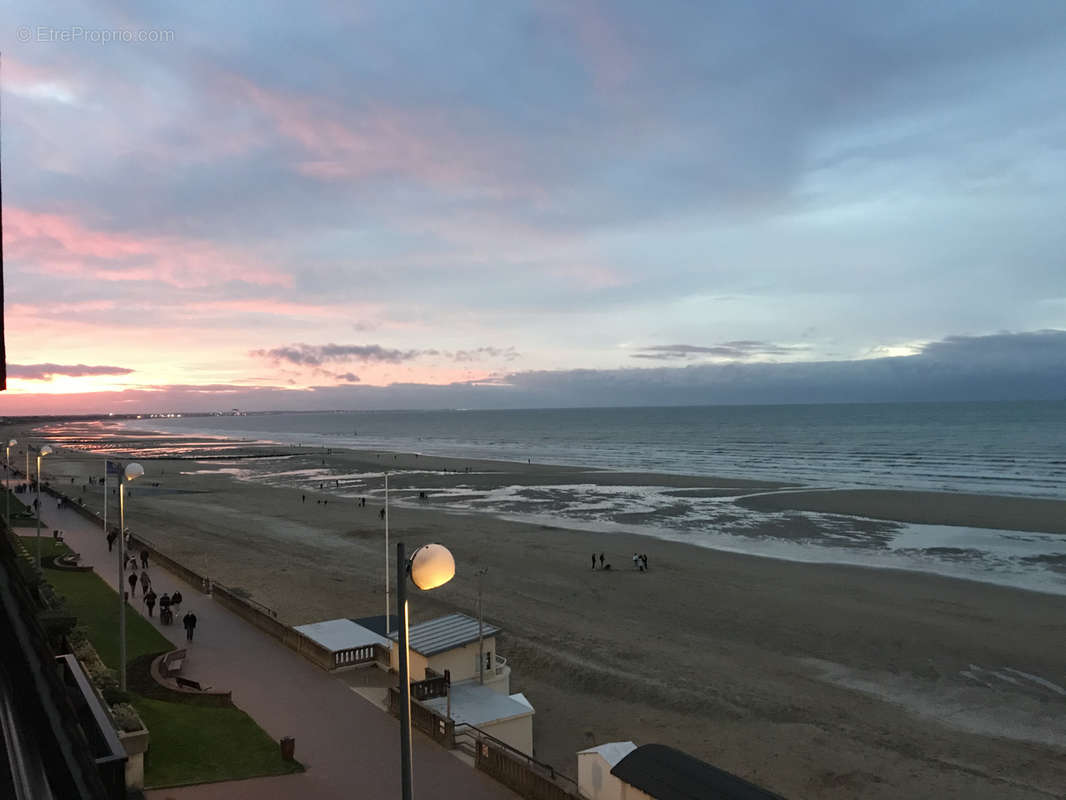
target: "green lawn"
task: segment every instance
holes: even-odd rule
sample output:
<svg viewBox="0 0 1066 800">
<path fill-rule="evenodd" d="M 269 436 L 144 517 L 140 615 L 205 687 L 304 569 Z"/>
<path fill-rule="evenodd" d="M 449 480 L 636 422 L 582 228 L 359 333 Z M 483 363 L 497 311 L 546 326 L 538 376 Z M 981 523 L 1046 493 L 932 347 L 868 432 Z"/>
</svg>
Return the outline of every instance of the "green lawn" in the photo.
<svg viewBox="0 0 1066 800">
<path fill-rule="evenodd" d="M 270 739 L 249 715 L 234 707 L 210 707 L 171 702 L 135 695 L 133 704 L 150 731 L 151 746 L 146 763 L 146 784 L 150 787 L 161 787 L 229 780 L 280 774 L 296 771 L 300 768 L 281 759 L 278 743 Z"/>
<path fill-rule="evenodd" d="M 126 616 L 128 685 L 132 703 L 150 731 L 150 748 L 145 764 L 145 787 L 154 788 L 282 774 L 303 770 L 300 764 L 282 760 L 279 747 L 246 713 L 233 706 L 217 707 L 206 705 L 195 695 L 187 696 L 161 688 L 149 678 L 148 667 L 154 655 L 171 650 L 174 646 L 145 619 L 128 607 Z M 46 569 L 45 576 L 59 594 L 66 598 L 68 609 L 86 629 L 88 637 L 104 662 L 113 669 L 118 663 L 118 595 L 95 573 Z M 50 538 L 42 542 L 42 556 L 59 555 L 70 551 Z M 33 553 L 34 537 L 22 537 L 23 542 Z"/>
<path fill-rule="evenodd" d="M 58 594 L 67 598 L 69 611 L 77 616 L 80 624 L 86 628 L 87 636 L 106 665 L 115 670 L 119 664 L 118 609 L 118 594 L 94 572 L 76 572 L 51 569 L 46 571 L 46 578 L 53 586 Z M 126 622 L 127 663 L 145 654 L 156 654 L 174 649 L 174 645 L 131 607 L 127 605 Z M 48 555 L 42 547 L 42 555 Z"/>
</svg>

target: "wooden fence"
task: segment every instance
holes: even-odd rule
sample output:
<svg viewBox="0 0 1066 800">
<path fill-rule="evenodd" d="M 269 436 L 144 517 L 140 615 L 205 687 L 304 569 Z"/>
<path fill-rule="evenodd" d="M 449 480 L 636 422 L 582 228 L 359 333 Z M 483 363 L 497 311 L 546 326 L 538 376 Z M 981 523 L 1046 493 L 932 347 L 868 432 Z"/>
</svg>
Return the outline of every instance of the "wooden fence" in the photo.
<svg viewBox="0 0 1066 800">
<path fill-rule="evenodd" d="M 528 800 L 582 800 L 576 782 L 555 770 L 551 765 L 540 762 L 480 729 L 468 724 L 459 724 L 453 730 L 453 738 L 455 746 L 474 756 L 476 768 L 484 772 Z"/>
<path fill-rule="evenodd" d="M 454 748 L 454 721 L 412 699 L 411 706 L 411 718 L 412 726 L 424 732 L 440 744 L 449 749 Z M 389 711 L 399 717 L 400 709 L 399 691 L 397 687 L 389 687 Z"/>
</svg>

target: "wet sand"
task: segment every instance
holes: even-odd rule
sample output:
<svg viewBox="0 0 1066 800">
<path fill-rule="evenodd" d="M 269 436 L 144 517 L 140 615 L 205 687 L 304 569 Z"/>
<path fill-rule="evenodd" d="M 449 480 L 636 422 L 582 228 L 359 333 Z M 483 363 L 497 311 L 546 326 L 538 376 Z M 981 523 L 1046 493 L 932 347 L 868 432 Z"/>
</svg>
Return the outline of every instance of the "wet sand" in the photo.
<svg viewBox="0 0 1066 800">
<path fill-rule="evenodd" d="M 486 566 L 485 616 L 504 629 L 499 652 L 512 664 L 512 691 L 525 691 L 535 706 L 536 755 L 573 775 L 578 749 L 612 740 L 668 743 L 793 798 L 914 797 L 1057 798 L 1066 784 L 1066 696 L 1023 675 L 1066 686 L 1066 598 L 896 570 L 805 564 L 740 555 L 622 533 L 605 534 L 420 508 L 416 505 L 390 509 L 391 535 L 412 547 L 432 540 L 447 544 L 456 556 L 458 576 L 443 588 L 410 598 L 415 622 L 454 610 L 475 613 L 475 569 Z M 384 545 L 378 500 L 369 494 L 366 509 L 334 495 L 257 485 L 188 461 L 142 459 L 147 475 L 135 485 L 127 510 L 127 523 L 176 558 L 278 610 L 288 623 L 383 613 Z M 389 486 L 412 492 L 462 484 L 475 491 L 502 485 L 588 482 L 669 485 L 682 491 L 775 490 L 781 485 L 718 478 L 640 475 L 526 464 L 512 464 L 333 450 L 333 454 L 291 450 L 292 469 L 328 466 L 339 472 L 363 469 L 444 470 L 448 473 L 392 475 Z M 989 509 L 998 527 L 1015 528 L 1042 518 L 1044 501 L 1009 500 L 1009 526 L 995 516 L 998 500 L 981 509 L 964 498 L 953 508 L 974 514 Z M 100 457 L 89 462 L 60 453 L 48 459 L 56 484 L 99 473 Z M 897 515 L 913 513 L 912 493 L 895 493 Z M 590 554 L 603 551 L 613 570 L 590 571 Z M 633 570 L 630 556 L 637 551 L 649 554 L 649 573 Z M 100 507 L 99 487 L 91 487 L 85 503 Z M 790 496 L 770 494 L 744 502 L 777 502 Z"/>
<path fill-rule="evenodd" d="M 941 492 L 894 490 L 850 490 L 802 490 L 752 496 L 738 501 L 745 507 L 763 511 L 796 510 L 853 515 L 902 522 L 1066 534 L 1066 504 L 1060 500 Z"/>
</svg>

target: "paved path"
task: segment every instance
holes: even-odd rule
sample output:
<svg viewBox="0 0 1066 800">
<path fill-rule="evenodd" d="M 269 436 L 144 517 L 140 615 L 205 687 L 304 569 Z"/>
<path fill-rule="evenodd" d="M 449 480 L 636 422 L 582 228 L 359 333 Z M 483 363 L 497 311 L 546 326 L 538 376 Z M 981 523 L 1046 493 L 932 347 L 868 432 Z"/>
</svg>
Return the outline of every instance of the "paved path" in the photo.
<svg viewBox="0 0 1066 800">
<path fill-rule="evenodd" d="M 172 626 L 160 626 L 157 616 L 151 620 L 158 630 L 178 646 L 188 647 L 189 655 L 182 672 L 208 686 L 231 689 L 234 703 L 251 715 L 272 738 L 295 737 L 296 757 L 308 768 L 301 774 L 147 792 L 148 800 L 187 800 L 224 797 L 230 800 L 289 798 L 308 800 L 399 798 L 399 722 L 372 705 L 337 678 L 326 673 L 159 566 L 148 566 L 157 595 L 180 590 L 184 603 Z M 414 797 L 479 799 L 518 797 L 494 780 L 468 766 L 416 730 L 414 737 Z M 109 555 L 103 530 L 69 509 L 55 510 L 54 499 L 42 497 L 43 518 L 50 536 L 52 528 L 62 529 L 67 544 L 82 555 L 82 563 L 92 566 L 113 588 L 117 582 L 118 546 Z M 179 616 L 193 609 L 199 621 L 193 643 L 186 642 Z M 143 613 L 139 590 L 130 607 Z"/>
</svg>

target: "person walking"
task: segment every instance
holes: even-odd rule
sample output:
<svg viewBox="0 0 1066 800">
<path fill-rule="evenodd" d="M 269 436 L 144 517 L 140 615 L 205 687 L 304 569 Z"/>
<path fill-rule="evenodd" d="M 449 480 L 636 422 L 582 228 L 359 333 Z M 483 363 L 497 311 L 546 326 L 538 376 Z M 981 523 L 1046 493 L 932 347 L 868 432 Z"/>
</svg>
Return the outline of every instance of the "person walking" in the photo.
<svg viewBox="0 0 1066 800">
<path fill-rule="evenodd" d="M 148 551 L 146 549 L 142 549 L 140 555 L 141 564 L 143 569 L 147 569 L 148 565 L 149 557 Z"/>
<path fill-rule="evenodd" d="M 156 594 L 150 589 L 144 596 L 144 602 L 148 609 L 149 617 L 152 617 L 157 598 Z"/>
<path fill-rule="evenodd" d="M 595 570 L 596 568 L 596 558 L 597 558 L 595 553 L 593 553 L 592 556 L 592 569 Z"/>
<path fill-rule="evenodd" d="M 644 571 L 648 571 L 648 559 L 647 554 L 642 554 L 641 557 L 642 562 Z"/>
<path fill-rule="evenodd" d="M 197 619 L 194 613 L 190 611 L 183 618 L 183 625 L 186 631 L 187 638 L 188 642 L 193 640 L 194 632 L 197 623 Z"/>
<path fill-rule="evenodd" d="M 599 555 L 599 562 L 601 570 L 604 567 L 605 555 L 602 551 Z"/>
<path fill-rule="evenodd" d="M 174 591 L 171 596 L 170 602 L 172 607 L 180 611 L 180 607 L 183 599 L 180 591 Z"/>
<path fill-rule="evenodd" d="M 136 572 L 131 572 L 128 577 L 128 582 L 130 586 L 130 596 L 135 598 L 136 594 L 136 587 L 138 579 Z"/>
<path fill-rule="evenodd" d="M 111 552 L 114 544 L 117 538 L 117 532 L 112 529 L 107 535 L 108 552 Z"/>
<path fill-rule="evenodd" d="M 142 594 L 145 592 L 150 591 L 151 587 L 151 580 L 149 574 L 145 568 L 140 574 L 140 580 L 142 587 Z"/>
</svg>

